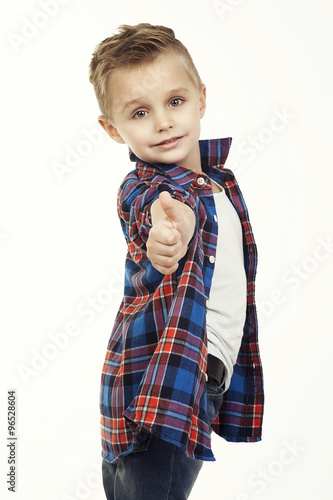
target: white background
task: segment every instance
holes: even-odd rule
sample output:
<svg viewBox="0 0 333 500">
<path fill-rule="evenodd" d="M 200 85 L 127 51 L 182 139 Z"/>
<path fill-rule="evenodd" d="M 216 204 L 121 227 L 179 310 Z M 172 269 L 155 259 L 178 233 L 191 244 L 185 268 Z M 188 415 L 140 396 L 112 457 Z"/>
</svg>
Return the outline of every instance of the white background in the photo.
<svg viewBox="0 0 333 500">
<path fill-rule="evenodd" d="M 2 4 L 1 93 L 1 148 L 0 217 L 1 293 L 0 496 L 20 500 L 103 500 L 100 469 L 99 384 L 105 350 L 120 299 L 125 247 L 116 211 L 116 191 L 122 179 L 133 166 L 127 156 L 127 148 L 112 142 L 96 122 L 99 111 L 87 71 L 94 46 L 117 30 L 118 25 L 145 22 L 173 27 L 178 38 L 187 46 L 207 87 L 208 109 L 202 123 L 202 138 L 234 137 L 227 167 L 234 169 L 248 205 L 260 255 L 257 285 L 261 348 L 265 377 L 266 401 L 263 442 L 255 444 L 229 444 L 216 436 L 213 446 L 217 461 L 205 465 L 191 495 L 191 500 L 288 500 L 293 499 L 326 500 L 332 497 L 332 391 L 331 387 L 333 226 L 331 202 L 332 88 L 332 8 L 329 0 L 227 0 L 218 2 L 202 0 L 135 1 L 23 0 Z M 6 477 L 8 465 L 6 390 L 17 390 L 17 494 L 7 492 Z"/>
</svg>

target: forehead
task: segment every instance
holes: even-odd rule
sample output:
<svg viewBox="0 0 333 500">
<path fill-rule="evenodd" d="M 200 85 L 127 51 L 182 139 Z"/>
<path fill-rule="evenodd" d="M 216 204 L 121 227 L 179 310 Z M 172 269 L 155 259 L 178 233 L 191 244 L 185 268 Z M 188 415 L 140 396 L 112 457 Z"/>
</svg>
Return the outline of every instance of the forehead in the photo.
<svg viewBox="0 0 333 500">
<path fill-rule="evenodd" d="M 143 98 L 148 98 L 154 93 L 156 94 L 170 91 L 174 89 L 181 88 L 187 89 L 192 92 L 195 87 L 193 81 L 180 59 L 177 55 L 171 53 L 169 54 L 163 54 L 159 56 L 152 62 L 146 63 L 133 67 L 116 70 L 112 75 L 109 82 L 108 90 L 110 101 L 113 107 L 118 107 L 126 101 Z"/>
</svg>

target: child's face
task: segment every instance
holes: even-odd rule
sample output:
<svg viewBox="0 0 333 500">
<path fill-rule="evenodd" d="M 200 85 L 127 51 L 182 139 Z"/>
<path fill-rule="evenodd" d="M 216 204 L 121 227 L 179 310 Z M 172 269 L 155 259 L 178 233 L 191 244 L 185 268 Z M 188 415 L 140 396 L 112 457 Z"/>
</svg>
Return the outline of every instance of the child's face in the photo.
<svg viewBox="0 0 333 500">
<path fill-rule="evenodd" d="M 100 123 L 112 138 L 118 142 L 126 143 L 129 147 L 141 160 L 151 163 L 177 164 L 192 170 L 201 171 L 198 140 L 200 135 L 200 120 L 204 114 L 206 98 L 204 85 L 199 92 L 177 55 L 171 53 L 158 56 L 154 62 L 132 68 L 118 70 L 112 75 L 109 87 L 111 106 L 110 112 L 111 118 L 111 124 L 104 117 L 100 117 Z"/>
</svg>

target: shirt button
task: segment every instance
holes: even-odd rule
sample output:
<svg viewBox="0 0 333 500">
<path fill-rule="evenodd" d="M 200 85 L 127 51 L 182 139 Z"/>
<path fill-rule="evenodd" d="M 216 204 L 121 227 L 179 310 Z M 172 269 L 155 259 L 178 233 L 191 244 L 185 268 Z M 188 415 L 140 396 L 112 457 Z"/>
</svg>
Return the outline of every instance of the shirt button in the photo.
<svg viewBox="0 0 333 500">
<path fill-rule="evenodd" d="M 212 265 L 215 261 L 215 257 L 211 255 L 210 257 L 209 255 L 209 261 Z"/>
<path fill-rule="evenodd" d="M 199 186 L 203 186 L 205 184 L 205 180 L 204 177 L 198 177 L 197 179 L 197 183 Z"/>
<path fill-rule="evenodd" d="M 206 306 L 208 309 L 209 305 L 209 301 L 207 298 L 206 302 Z"/>
<path fill-rule="evenodd" d="M 214 213 L 213 220 L 214 218 L 214 222 L 217 222 L 217 217 Z"/>
</svg>

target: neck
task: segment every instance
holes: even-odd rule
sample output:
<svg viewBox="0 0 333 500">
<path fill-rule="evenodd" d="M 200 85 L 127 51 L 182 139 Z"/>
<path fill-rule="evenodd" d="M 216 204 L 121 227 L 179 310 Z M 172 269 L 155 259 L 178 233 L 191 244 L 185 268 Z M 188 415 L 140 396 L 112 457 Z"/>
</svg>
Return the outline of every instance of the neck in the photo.
<svg viewBox="0 0 333 500">
<path fill-rule="evenodd" d="M 191 152 L 186 158 L 184 162 L 179 163 L 180 166 L 198 173 L 202 173 L 201 160 L 199 142 L 198 142 Z"/>
</svg>

